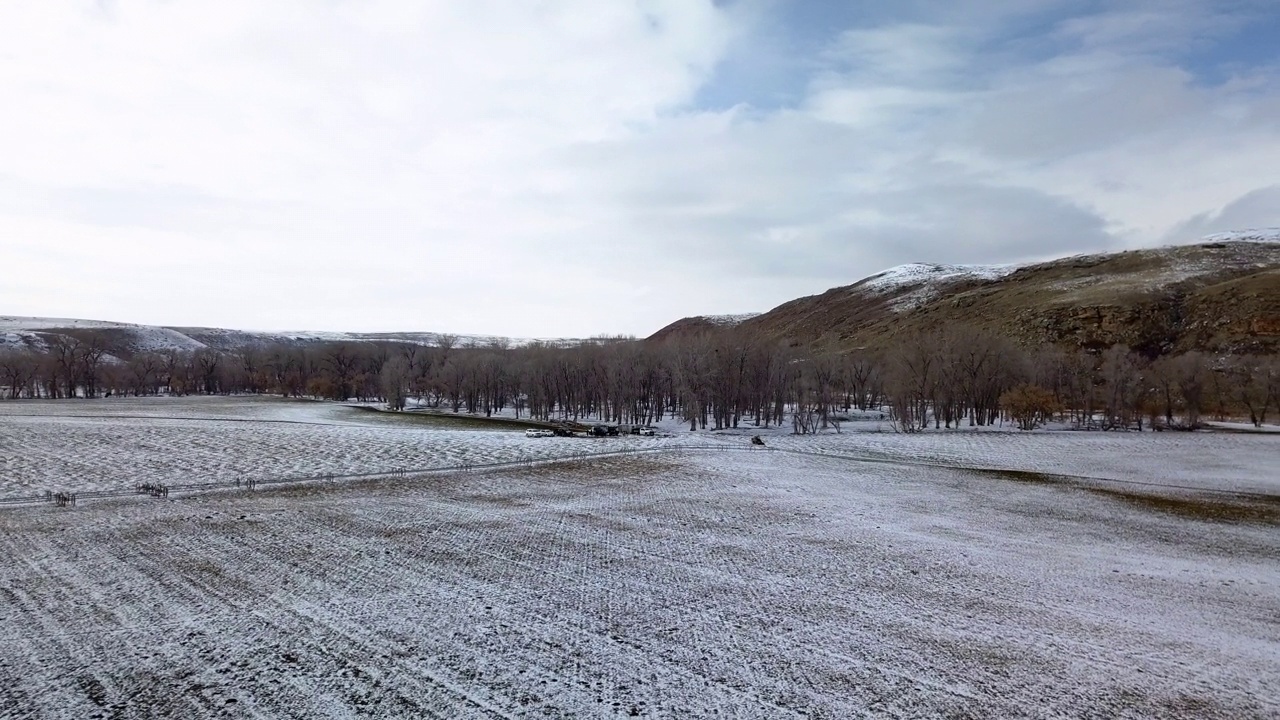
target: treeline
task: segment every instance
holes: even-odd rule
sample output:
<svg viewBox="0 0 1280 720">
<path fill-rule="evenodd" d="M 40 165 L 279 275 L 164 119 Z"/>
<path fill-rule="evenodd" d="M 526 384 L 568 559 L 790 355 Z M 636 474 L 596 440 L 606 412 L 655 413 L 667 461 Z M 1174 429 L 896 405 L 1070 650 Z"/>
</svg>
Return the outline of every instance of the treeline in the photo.
<svg viewBox="0 0 1280 720">
<path fill-rule="evenodd" d="M 1270 411 L 1280 411 L 1280 360 L 1272 356 L 1214 356 L 1197 352 L 1148 359 L 1119 345 L 1098 353 L 1049 347 L 1030 351 L 982 330 L 960 327 L 941 332 L 904 335 L 887 347 L 836 351 L 789 346 L 730 331 L 653 343 L 630 340 L 603 340 L 569 348 L 538 345 L 459 347 L 447 337 L 436 347 L 394 342 L 262 346 L 226 352 L 212 350 L 147 352 L 120 359 L 109 354 L 106 338 L 83 332 L 79 337 L 53 336 L 43 350 L 11 349 L 0 351 L 0 385 L 6 398 L 90 398 L 113 395 L 276 394 L 287 397 L 386 402 L 391 409 L 403 409 L 410 398 L 432 407 L 490 415 L 504 412 L 531 419 L 587 419 L 648 425 L 675 416 L 693 429 L 787 425 L 800 434 L 841 425 L 854 411 L 882 413 L 901 431 L 987 425 L 1008 420 L 1028 429 L 1051 419 L 1095 428 L 1194 428 L 1205 418 L 1245 417 L 1261 426 Z"/>
</svg>

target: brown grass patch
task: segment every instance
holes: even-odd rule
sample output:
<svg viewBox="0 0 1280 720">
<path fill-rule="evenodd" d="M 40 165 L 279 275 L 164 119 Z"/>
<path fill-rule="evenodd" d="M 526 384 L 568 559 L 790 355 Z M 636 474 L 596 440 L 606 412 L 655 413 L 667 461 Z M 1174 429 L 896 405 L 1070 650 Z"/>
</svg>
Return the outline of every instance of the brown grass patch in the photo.
<svg viewBox="0 0 1280 720">
<path fill-rule="evenodd" d="M 1270 524 L 1280 524 L 1280 498 L 1269 496 L 1242 496 L 1252 498 L 1254 502 L 1244 502 L 1200 496 L 1184 497 L 1156 495 L 1108 488 L 1084 488 L 1090 493 L 1119 500 L 1133 506 L 1186 518 L 1217 522 L 1250 522 Z"/>
</svg>

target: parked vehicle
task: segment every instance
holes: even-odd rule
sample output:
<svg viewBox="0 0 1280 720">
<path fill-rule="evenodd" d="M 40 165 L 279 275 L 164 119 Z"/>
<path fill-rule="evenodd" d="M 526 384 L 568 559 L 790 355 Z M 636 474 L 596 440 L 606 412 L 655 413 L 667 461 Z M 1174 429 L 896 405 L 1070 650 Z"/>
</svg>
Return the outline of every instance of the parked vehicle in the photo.
<svg viewBox="0 0 1280 720">
<path fill-rule="evenodd" d="M 635 434 L 643 436 L 654 436 L 655 432 L 654 428 L 646 427 L 635 428 Z"/>
<path fill-rule="evenodd" d="M 531 428 L 525 431 L 525 437 L 532 438 L 552 437 L 556 434 L 552 431 L 543 429 Z"/>
</svg>

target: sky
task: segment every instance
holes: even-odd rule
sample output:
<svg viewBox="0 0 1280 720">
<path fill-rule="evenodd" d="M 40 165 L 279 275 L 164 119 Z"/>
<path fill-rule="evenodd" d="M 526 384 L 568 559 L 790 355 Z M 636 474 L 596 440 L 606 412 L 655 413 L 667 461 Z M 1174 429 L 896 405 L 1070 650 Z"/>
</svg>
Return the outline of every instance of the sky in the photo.
<svg viewBox="0 0 1280 720">
<path fill-rule="evenodd" d="M 0 313 L 263 330 L 428 331 L 532 337 L 644 336 L 683 316 L 761 311 L 907 262 L 1004 263 L 1185 242 L 1216 232 L 1280 225 L 1280 5 L 1274 0 L 536 0 L 528 2 L 399 0 L 0 0 Z"/>
</svg>

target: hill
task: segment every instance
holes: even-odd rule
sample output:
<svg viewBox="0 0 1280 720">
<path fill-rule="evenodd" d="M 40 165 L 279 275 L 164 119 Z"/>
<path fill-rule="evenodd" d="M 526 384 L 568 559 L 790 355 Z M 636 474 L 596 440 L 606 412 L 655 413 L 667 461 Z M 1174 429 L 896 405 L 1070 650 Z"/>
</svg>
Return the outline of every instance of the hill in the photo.
<svg viewBox="0 0 1280 720">
<path fill-rule="evenodd" d="M 1211 236 L 1199 244 L 1070 257 L 1035 264 L 986 266 L 915 263 L 892 268 L 849 285 L 787 302 L 763 314 L 700 316 L 680 319 L 647 338 L 651 342 L 734 329 L 793 345 L 818 345 L 848 348 L 884 344 L 900 334 L 965 324 L 1001 333 L 1026 346 L 1050 344 L 1097 349 L 1120 343 L 1150 355 L 1196 349 L 1224 352 L 1274 352 L 1280 349 L 1280 229 Z M 46 349 L 59 335 L 84 340 L 91 335 L 105 342 L 107 354 L 126 359 L 142 352 L 209 349 L 228 351 L 257 346 L 332 343 L 402 342 L 430 346 L 451 343 L 458 347 L 539 343 L 568 346 L 591 341 L 566 339 L 514 339 L 477 335 L 455 336 L 429 332 L 361 333 L 329 332 L 266 332 L 194 327 L 165 327 L 91 320 L 0 316 L 0 347 Z"/>
<path fill-rule="evenodd" d="M 1078 256 L 1022 266 L 954 266 L 917 263 L 890 269 L 846 286 L 787 302 L 768 312 L 744 320 L 737 326 L 743 331 L 796 345 L 822 344 L 848 348 L 886 343 L 899 334 L 965 324 L 998 332 L 1028 346 L 1050 343 L 1094 349 L 1121 343 L 1150 355 L 1195 348 L 1223 352 L 1274 352 L 1280 346 L 1280 230 L 1217 235 L 1193 245 Z M 693 318 L 675 322 L 651 336 L 654 341 L 719 328 Z"/>
<path fill-rule="evenodd" d="M 518 339 L 481 335 L 452 335 L 430 332 L 358 333 L 310 331 L 290 332 L 267 332 L 195 327 L 166 327 L 106 321 L 59 318 L 0 316 L 0 348 L 21 348 L 44 350 L 61 335 L 85 341 L 91 336 L 101 339 L 109 355 L 127 359 L 139 353 L 209 349 L 221 351 L 236 351 L 244 348 L 277 345 L 306 345 L 339 342 L 361 343 L 396 342 L 433 346 L 449 343 L 456 347 L 485 346 L 497 343 L 520 347 L 534 342 L 562 346 L 581 341 L 565 339 Z"/>
<path fill-rule="evenodd" d="M 683 337 L 740 326 L 743 322 L 757 317 L 759 313 L 745 313 L 747 314 L 728 315 L 695 316 L 684 318 L 662 328 L 647 340 L 651 341 L 661 341 L 667 338 Z"/>
</svg>

